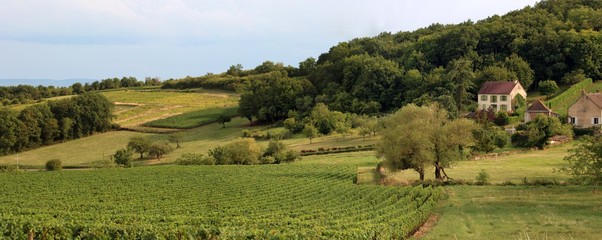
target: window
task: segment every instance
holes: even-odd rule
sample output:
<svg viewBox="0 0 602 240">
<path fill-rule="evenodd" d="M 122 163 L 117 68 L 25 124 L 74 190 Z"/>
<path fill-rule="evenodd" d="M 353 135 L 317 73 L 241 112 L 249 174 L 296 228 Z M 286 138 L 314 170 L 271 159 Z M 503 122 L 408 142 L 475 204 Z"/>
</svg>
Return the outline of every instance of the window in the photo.
<svg viewBox="0 0 602 240">
<path fill-rule="evenodd" d="M 568 123 L 571 124 L 576 124 L 576 118 L 574 117 L 569 117 L 568 119 Z"/>
<path fill-rule="evenodd" d="M 487 105 L 486 104 L 482 104 L 481 110 L 487 110 Z"/>
<path fill-rule="evenodd" d="M 500 97 L 500 101 L 507 101 L 507 96 L 503 95 L 501 96 Z"/>
<path fill-rule="evenodd" d="M 599 125 L 599 118 L 595 117 L 596 118 L 592 118 L 592 124 L 595 125 Z"/>
<path fill-rule="evenodd" d="M 483 101 L 487 101 L 488 99 L 487 95 L 481 95 L 481 100 Z"/>
<path fill-rule="evenodd" d="M 492 104 L 490 107 L 495 111 L 497 111 L 497 105 L 496 104 Z"/>
<path fill-rule="evenodd" d="M 503 111 L 509 111 L 507 109 L 507 105 L 503 104 L 501 105 L 500 106 L 500 110 Z"/>
<path fill-rule="evenodd" d="M 492 103 L 496 103 L 497 101 L 497 96 L 491 96 L 491 101 Z"/>
</svg>

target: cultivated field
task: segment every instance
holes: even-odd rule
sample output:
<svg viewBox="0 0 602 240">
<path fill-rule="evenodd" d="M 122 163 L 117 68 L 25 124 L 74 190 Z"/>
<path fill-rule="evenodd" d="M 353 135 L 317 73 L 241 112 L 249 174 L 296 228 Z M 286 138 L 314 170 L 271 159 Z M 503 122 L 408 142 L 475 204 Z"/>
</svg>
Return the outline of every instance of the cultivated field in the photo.
<svg viewBox="0 0 602 240">
<path fill-rule="evenodd" d="M 247 166 L 173 166 L 83 171 L 0 174 L 0 192 L 0 230 L 5 238 L 26 239 L 28 235 L 38 239 L 104 238 L 119 239 L 189 238 L 260 239 L 277 238 L 294 239 L 388 239 L 405 237 L 426 219 L 440 195 L 440 191 L 431 188 L 413 187 L 391 187 L 352 184 L 357 169 L 353 165 L 291 164 Z"/>
<path fill-rule="evenodd" d="M 116 103 L 116 109 L 114 113 L 117 116 L 114 122 L 126 127 L 138 126 L 144 123 L 156 120 L 205 109 L 228 108 L 238 105 L 238 95 L 231 93 L 218 91 L 204 90 L 199 90 L 195 92 L 183 92 L 152 90 L 146 90 L 142 91 L 136 90 L 122 90 L 118 91 L 110 91 L 101 93 L 111 101 Z"/>
</svg>

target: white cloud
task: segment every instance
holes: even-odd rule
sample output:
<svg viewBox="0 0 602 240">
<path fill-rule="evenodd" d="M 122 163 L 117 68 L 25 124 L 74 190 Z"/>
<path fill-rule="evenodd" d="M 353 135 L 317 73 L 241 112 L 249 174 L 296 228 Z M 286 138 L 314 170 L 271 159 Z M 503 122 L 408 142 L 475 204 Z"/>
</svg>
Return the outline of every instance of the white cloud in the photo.
<svg viewBox="0 0 602 240">
<path fill-rule="evenodd" d="M 435 23 L 456 23 L 471 19 L 475 21 L 494 14 L 501 14 L 532 4 L 537 0 L 510 0 L 502 1 L 456 0 L 443 1 L 435 0 L 313 0 L 295 1 L 273 0 L 65 0 L 0 0 L 0 49 L 4 50 L 0 58 L 0 78 L 14 77 L 39 78 L 60 78 L 83 77 L 88 78 L 125 75 L 148 76 L 157 75 L 163 77 L 192 75 L 199 73 L 224 71 L 231 64 L 241 63 L 246 67 L 253 67 L 265 60 L 279 61 L 293 65 L 310 56 L 316 57 L 341 41 L 345 41 L 358 37 L 372 36 L 384 31 L 409 31 Z M 54 62 L 43 62 L 50 59 Z"/>
</svg>

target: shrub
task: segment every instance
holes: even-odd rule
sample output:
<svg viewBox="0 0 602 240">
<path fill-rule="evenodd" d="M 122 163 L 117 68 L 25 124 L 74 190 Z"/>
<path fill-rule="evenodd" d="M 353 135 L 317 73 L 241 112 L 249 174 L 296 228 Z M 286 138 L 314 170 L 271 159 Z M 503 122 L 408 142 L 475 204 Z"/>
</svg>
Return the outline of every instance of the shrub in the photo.
<svg viewBox="0 0 602 240">
<path fill-rule="evenodd" d="M 177 159 L 175 163 L 179 165 L 215 165 L 215 161 L 212 157 L 203 155 L 204 154 L 192 153 L 188 153 L 182 155 Z"/>
<path fill-rule="evenodd" d="M 477 185 L 487 185 L 489 184 L 489 180 L 490 176 L 485 170 L 481 170 L 482 171 L 477 175 L 476 180 Z"/>
<path fill-rule="evenodd" d="M 504 126 L 508 124 L 510 119 L 507 112 L 503 111 L 499 111 L 501 112 L 498 112 L 494 120 L 494 123 L 499 126 Z"/>
<path fill-rule="evenodd" d="M 234 164 L 249 165 L 256 164 L 260 163 L 260 160 L 262 152 L 260 148 L 256 143 L 254 139 L 244 138 L 233 141 L 223 146 L 219 146 L 209 151 L 209 155 L 215 159 L 215 163 L 219 165 Z"/>
<path fill-rule="evenodd" d="M 15 165 L 0 165 L 0 172 L 14 172 L 18 170 L 17 166 Z"/>
<path fill-rule="evenodd" d="M 132 150 L 125 148 L 123 149 L 117 150 L 113 156 L 112 156 L 115 163 L 115 164 L 120 165 L 127 167 L 131 167 L 132 165 L 131 161 L 133 153 Z"/>
<path fill-rule="evenodd" d="M 55 159 L 47 161 L 45 165 L 45 169 L 48 171 L 58 171 L 62 170 L 62 164 L 61 160 L 57 159 Z"/>
</svg>

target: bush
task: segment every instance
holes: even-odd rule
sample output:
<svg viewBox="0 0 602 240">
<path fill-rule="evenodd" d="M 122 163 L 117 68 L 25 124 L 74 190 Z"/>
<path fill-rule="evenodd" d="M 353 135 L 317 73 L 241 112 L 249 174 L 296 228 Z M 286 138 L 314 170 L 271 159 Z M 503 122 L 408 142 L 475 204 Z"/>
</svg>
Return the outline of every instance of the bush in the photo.
<svg viewBox="0 0 602 240">
<path fill-rule="evenodd" d="M 15 165 L 0 165 L 0 172 L 14 172 L 18 170 L 17 166 Z"/>
<path fill-rule="evenodd" d="M 504 126 L 508 124 L 509 124 L 509 120 L 510 120 L 507 112 L 503 111 L 499 111 L 501 112 L 498 112 L 494 120 L 494 123 L 499 126 Z"/>
<path fill-rule="evenodd" d="M 580 137 L 586 135 L 593 136 L 598 133 L 600 133 L 600 126 L 594 126 L 587 128 L 582 128 L 573 126 L 573 133 L 575 137 Z"/>
<path fill-rule="evenodd" d="M 254 139 L 243 138 L 234 141 L 223 146 L 219 146 L 209 151 L 209 155 L 215 159 L 215 163 L 218 165 L 237 164 L 246 165 L 259 164 L 262 153 L 260 147 L 256 143 Z"/>
<path fill-rule="evenodd" d="M 47 161 L 45 165 L 45 169 L 48 171 L 58 171 L 62 170 L 62 164 L 61 160 L 55 159 Z"/>
<path fill-rule="evenodd" d="M 131 161 L 133 153 L 132 154 L 132 150 L 125 148 L 123 149 L 117 150 L 113 156 L 112 156 L 115 163 L 116 164 L 121 165 L 127 167 L 131 167 L 132 165 Z"/>
<path fill-rule="evenodd" d="M 482 171 L 477 175 L 476 180 L 477 185 L 487 185 L 489 184 L 489 180 L 490 176 L 485 170 L 481 170 Z"/>
<path fill-rule="evenodd" d="M 178 165 L 215 165 L 215 161 L 212 157 L 203 155 L 204 154 L 192 153 L 182 154 L 175 162 Z"/>
</svg>

